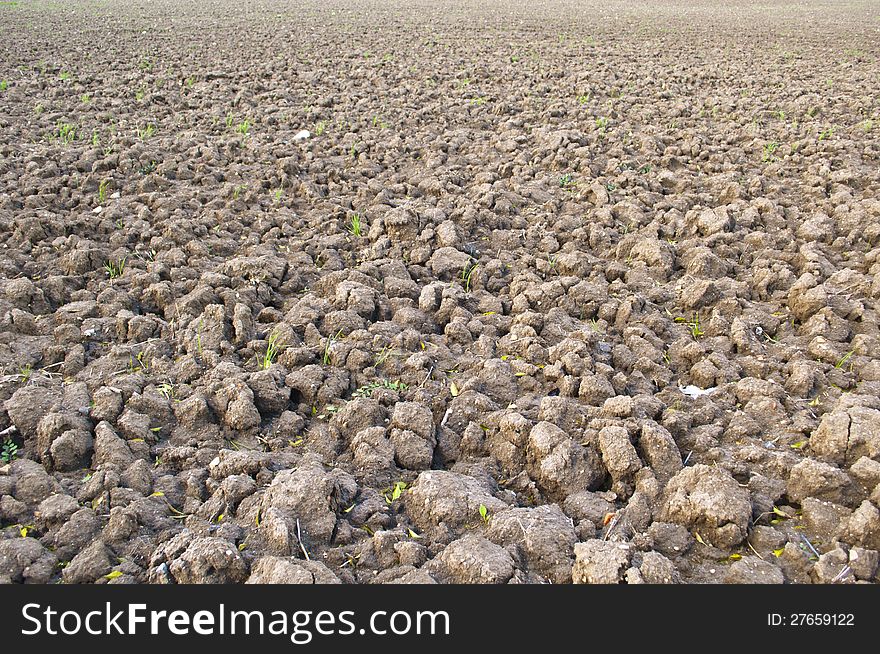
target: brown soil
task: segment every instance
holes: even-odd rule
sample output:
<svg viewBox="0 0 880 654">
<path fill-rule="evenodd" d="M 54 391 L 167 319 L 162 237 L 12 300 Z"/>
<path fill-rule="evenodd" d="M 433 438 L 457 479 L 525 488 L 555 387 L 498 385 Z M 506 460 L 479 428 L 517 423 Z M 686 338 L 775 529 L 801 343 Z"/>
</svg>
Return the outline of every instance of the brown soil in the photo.
<svg viewBox="0 0 880 654">
<path fill-rule="evenodd" d="M 115 0 L 66 3 L 21 0 L 0 3 L 0 436 L 9 465 L 0 466 L 0 582 L 499 582 L 749 582 L 846 583 L 876 581 L 880 543 L 880 165 L 880 48 L 876 2 L 592 2 L 435 2 L 402 0 L 238 3 Z"/>
</svg>

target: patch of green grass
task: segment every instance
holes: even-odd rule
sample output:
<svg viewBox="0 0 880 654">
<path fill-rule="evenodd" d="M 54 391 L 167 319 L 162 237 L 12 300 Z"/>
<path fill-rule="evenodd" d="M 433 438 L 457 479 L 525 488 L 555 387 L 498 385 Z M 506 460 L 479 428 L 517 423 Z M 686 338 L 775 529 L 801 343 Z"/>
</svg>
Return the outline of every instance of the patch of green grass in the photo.
<svg viewBox="0 0 880 654">
<path fill-rule="evenodd" d="M 851 350 L 842 357 L 835 365 L 835 369 L 842 369 L 846 364 L 852 357 L 854 353 L 854 350 Z M 850 364 L 850 371 L 852 371 L 852 364 Z"/>
<path fill-rule="evenodd" d="M 5 80 L 0 80 L 0 92 L 6 91 L 8 88 L 8 82 Z"/>
<path fill-rule="evenodd" d="M 400 392 L 408 390 L 408 385 L 399 380 L 390 381 L 386 379 L 384 380 L 369 383 L 360 387 L 352 393 L 352 399 L 371 397 L 373 391 L 382 388 Z"/>
</svg>

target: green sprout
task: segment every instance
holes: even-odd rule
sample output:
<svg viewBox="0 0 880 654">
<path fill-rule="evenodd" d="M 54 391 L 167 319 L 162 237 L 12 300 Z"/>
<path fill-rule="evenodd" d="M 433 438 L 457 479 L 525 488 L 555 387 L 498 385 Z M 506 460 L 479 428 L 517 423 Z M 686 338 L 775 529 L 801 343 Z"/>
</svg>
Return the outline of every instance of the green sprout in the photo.
<svg viewBox="0 0 880 654">
<path fill-rule="evenodd" d="M 359 238 L 363 235 L 362 228 L 362 222 L 360 214 L 356 213 L 351 217 L 347 226 L 348 232 L 352 235 Z"/>
<path fill-rule="evenodd" d="M 279 334 L 274 332 L 269 336 L 266 350 L 260 362 L 260 367 L 265 370 L 269 368 L 276 360 L 284 346 L 284 345 Z"/>
<path fill-rule="evenodd" d="M 10 463 L 18 456 L 18 446 L 15 442 L 8 438 L 7 438 L 0 448 L 0 460 L 5 464 Z"/>
<path fill-rule="evenodd" d="M 331 335 L 327 340 L 325 346 L 322 358 L 324 365 L 329 365 L 331 360 L 331 350 L 334 343 L 339 340 L 344 330 L 340 329 L 336 333 L 335 335 Z"/>
<path fill-rule="evenodd" d="M 68 145 L 76 139 L 76 130 L 75 126 L 69 123 L 58 123 L 56 133 L 56 137 L 63 145 Z"/>
<path fill-rule="evenodd" d="M 407 488 L 407 484 L 402 481 L 395 482 L 394 488 L 390 488 L 383 492 L 386 503 L 390 505 L 401 497 L 403 491 Z"/>
<path fill-rule="evenodd" d="M 460 279 L 463 283 L 466 292 L 471 292 L 473 276 L 480 264 L 476 263 L 470 262 L 465 265 L 460 274 Z"/>
<path fill-rule="evenodd" d="M 153 123 L 149 123 L 142 127 L 138 126 L 137 131 L 137 136 L 143 141 L 145 141 L 152 137 L 156 132 L 156 127 Z"/>
<path fill-rule="evenodd" d="M 247 137 L 251 126 L 250 120 L 246 119 L 239 123 L 236 128 L 236 132 L 240 134 L 244 137 Z"/>
<path fill-rule="evenodd" d="M 765 162 L 775 161 L 777 159 L 774 155 L 780 144 L 774 141 L 766 143 L 763 147 L 763 152 L 762 161 Z"/>
<path fill-rule="evenodd" d="M 595 124 L 600 133 L 600 135 L 604 135 L 607 129 L 609 122 L 607 117 L 599 117 L 595 119 Z"/>
<path fill-rule="evenodd" d="M 116 262 L 108 261 L 104 264 L 104 270 L 112 280 L 113 279 L 121 277 L 125 269 L 126 259 L 123 258 Z"/>
<path fill-rule="evenodd" d="M 489 512 L 487 508 L 484 504 L 480 504 L 479 509 L 479 513 L 482 521 L 486 524 L 488 524 L 490 520 L 490 516 Z"/>
<path fill-rule="evenodd" d="M 327 125 L 326 121 L 322 120 L 317 123 L 315 127 L 315 135 L 320 136 L 325 132 Z"/>
<path fill-rule="evenodd" d="M 99 204 L 103 204 L 107 198 L 107 190 L 109 186 L 110 180 L 104 179 L 99 183 L 98 194 L 98 198 Z"/>
</svg>

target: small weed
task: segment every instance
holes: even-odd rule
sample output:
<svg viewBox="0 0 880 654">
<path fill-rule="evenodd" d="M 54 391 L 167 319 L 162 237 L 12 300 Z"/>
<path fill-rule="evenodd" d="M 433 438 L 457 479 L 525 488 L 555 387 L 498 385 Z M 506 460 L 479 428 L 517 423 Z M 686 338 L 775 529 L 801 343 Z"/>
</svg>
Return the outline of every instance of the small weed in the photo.
<svg viewBox="0 0 880 654">
<path fill-rule="evenodd" d="M 835 369 L 842 369 L 846 364 L 852 357 L 854 353 L 854 350 L 851 350 L 842 357 L 835 365 Z M 854 365 L 850 364 L 850 371 L 852 371 Z"/>
<path fill-rule="evenodd" d="M 156 388 L 166 399 L 170 400 L 175 399 L 176 393 L 173 383 L 169 382 L 163 382 Z"/>
<path fill-rule="evenodd" d="M 362 228 L 362 223 L 360 214 L 356 213 L 351 217 L 347 226 L 348 232 L 352 235 L 359 238 L 363 235 Z"/>
<path fill-rule="evenodd" d="M 251 125 L 250 120 L 246 119 L 239 123 L 236 128 L 236 132 L 240 134 L 245 138 L 248 136 Z"/>
<path fill-rule="evenodd" d="M 234 114 L 230 112 L 226 115 L 225 119 L 225 123 L 226 127 L 230 129 L 233 127 L 235 119 Z"/>
<path fill-rule="evenodd" d="M 5 92 L 8 88 L 8 82 L 5 80 L 0 80 L 0 92 Z"/>
<path fill-rule="evenodd" d="M 570 188 L 574 183 L 573 175 L 570 173 L 566 173 L 560 177 L 559 182 L 559 186 L 562 188 Z"/>
<path fill-rule="evenodd" d="M 386 503 L 390 505 L 401 497 L 403 491 L 407 489 L 407 483 L 400 481 L 395 483 L 393 488 L 386 489 L 383 493 Z"/>
<path fill-rule="evenodd" d="M 29 363 L 25 365 L 20 367 L 19 370 L 19 380 L 22 385 L 26 385 L 29 381 L 32 375 L 32 367 Z"/>
<path fill-rule="evenodd" d="M 125 269 L 126 259 L 124 258 L 116 262 L 108 261 L 104 264 L 104 270 L 112 280 L 113 279 L 121 277 Z"/>
<path fill-rule="evenodd" d="M 818 136 L 818 141 L 822 141 L 828 139 L 830 139 L 833 135 L 833 128 L 828 128 L 824 129 Z"/>
<path fill-rule="evenodd" d="M 472 284 L 473 276 L 479 266 L 479 263 L 470 262 L 465 265 L 461 272 L 459 277 L 463 284 L 465 292 L 470 292 L 472 288 Z"/>
<path fill-rule="evenodd" d="M 322 120 L 317 123 L 314 131 L 316 136 L 321 136 L 326 131 L 327 125 L 327 121 Z"/>
<path fill-rule="evenodd" d="M 274 191 L 274 201 L 276 205 L 280 204 L 282 200 L 283 194 L 283 190 L 280 188 Z"/>
<path fill-rule="evenodd" d="M 284 346 L 279 334 L 274 332 L 269 336 L 266 350 L 260 362 L 260 367 L 265 370 L 269 368 L 276 360 Z"/>
<path fill-rule="evenodd" d="M 589 103 L 591 99 L 591 93 L 588 93 L 578 96 L 577 101 L 580 105 L 585 105 Z"/>
<path fill-rule="evenodd" d="M 99 204 L 103 204 L 107 198 L 107 191 L 109 186 L 110 180 L 104 179 L 99 183 L 98 194 L 98 200 Z"/>
<path fill-rule="evenodd" d="M 69 123 L 58 123 L 55 137 L 64 145 L 70 145 L 76 138 L 76 130 L 75 126 Z"/>
<path fill-rule="evenodd" d="M 135 93 L 135 97 L 136 101 L 140 102 L 145 98 L 146 90 L 144 87 L 139 88 Z"/>
<path fill-rule="evenodd" d="M 376 356 L 374 361 L 374 365 L 378 367 L 385 363 L 390 357 L 395 356 L 400 356 L 400 353 L 389 346 L 384 346 Z"/>
<path fill-rule="evenodd" d="M 68 81 L 72 79 L 72 75 L 70 72 L 66 71 L 61 71 L 59 78 L 63 81 Z"/>
<path fill-rule="evenodd" d="M 0 460 L 5 464 L 11 463 L 15 459 L 17 458 L 18 452 L 18 446 L 15 442 L 8 438 L 3 441 L 2 447 L 0 447 Z"/>
<path fill-rule="evenodd" d="M 133 374 L 142 371 L 147 371 L 149 368 L 149 364 L 143 351 L 138 353 L 135 357 L 130 357 L 129 366 L 129 372 Z"/>
<path fill-rule="evenodd" d="M 86 93 L 81 95 L 81 102 L 84 104 L 88 104 L 91 102 L 91 98 L 89 94 L 87 93 Z"/>
<path fill-rule="evenodd" d="M 698 339 L 705 335 L 705 334 L 700 325 L 700 318 L 698 313 L 694 313 L 692 319 L 689 321 L 683 317 L 676 317 L 674 322 L 685 324 L 689 329 L 694 339 Z"/>
<path fill-rule="evenodd" d="M 186 83 L 187 88 L 192 89 L 195 83 L 195 78 L 191 76 L 187 78 Z"/>
<path fill-rule="evenodd" d="M 609 122 L 607 117 L 599 117 L 595 119 L 595 123 L 596 127 L 599 131 L 600 135 L 604 135 L 606 133 Z"/>
<path fill-rule="evenodd" d="M 408 385 L 399 380 L 380 380 L 382 381 L 372 382 L 360 387 L 352 393 L 352 399 L 371 397 L 373 392 L 378 389 L 387 389 L 399 392 L 408 390 Z"/>
<path fill-rule="evenodd" d="M 149 123 L 144 126 L 137 128 L 137 135 L 142 141 L 146 141 L 153 136 L 156 132 L 156 127 L 153 123 Z"/>
<path fill-rule="evenodd" d="M 480 504 L 479 511 L 480 517 L 484 524 L 488 524 L 491 518 L 489 512 L 487 508 L 484 504 Z"/>
<path fill-rule="evenodd" d="M 780 144 L 774 141 L 766 143 L 763 147 L 763 151 L 762 162 L 768 162 L 774 161 L 777 159 L 774 155 Z"/>
<path fill-rule="evenodd" d="M 342 328 L 336 332 L 336 335 L 331 335 L 326 341 L 322 359 L 324 365 L 329 365 L 331 360 L 331 353 L 332 347 L 335 342 L 339 340 L 343 332 Z"/>
</svg>

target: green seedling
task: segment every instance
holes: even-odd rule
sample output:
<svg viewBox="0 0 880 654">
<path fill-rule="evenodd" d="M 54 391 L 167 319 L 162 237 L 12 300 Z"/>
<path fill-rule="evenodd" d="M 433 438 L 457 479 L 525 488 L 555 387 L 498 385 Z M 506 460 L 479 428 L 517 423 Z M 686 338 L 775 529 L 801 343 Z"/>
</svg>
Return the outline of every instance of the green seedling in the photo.
<svg viewBox="0 0 880 654">
<path fill-rule="evenodd" d="M 466 292 L 471 292 L 473 277 L 480 264 L 470 262 L 465 265 L 460 274 L 460 279 L 463 283 L 464 288 Z"/>
<path fill-rule="evenodd" d="M 59 76 L 62 81 L 68 81 L 72 79 L 72 75 L 70 72 L 66 71 L 62 71 Z"/>
<path fill-rule="evenodd" d="M 124 258 L 116 262 L 108 261 L 104 264 L 104 270 L 112 280 L 121 277 L 125 269 L 126 259 Z"/>
<path fill-rule="evenodd" d="M 84 104 L 89 104 L 91 101 L 90 95 L 87 93 L 81 95 L 81 102 Z"/>
<path fill-rule="evenodd" d="M 566 173 L 560 177 L 559 182 L 559 186 L 562 188 L 567 188 L 571 187 L 574 183 L 573 175 L 570 173 Z"/>
<path fill-rule="evenodd" d="M 149 123 L 144 126 L 137 128 L 137 135 L 142 141 L 146 141 L 153 136 L 156 132 L 156 127 L 153 123 Z"/>
<path fill-rule="evenodd" d="M 67 123 L 59 123 L 57 126 L 56 137 L 63 145 L 68 145 L 76 139 L 76 129 L 74 125 Z"/>
<path fill-rule="evenodd" d="M 386 503 L 390 505 L 401 497 L 403 491 L 407 488 L 407 483 L 400 481 L 395 483 L 394 487 L 387 490 L 383 493 Z"/>
<path fill-rule="evenodd" d="M 591 93 L 588 93 L 578 96 L 577 100 L 580 105 L 585 105 L 589 103 L 591 98 Z"/>
<path fill-rule="evenodd" d="M 192 89 L 195 83 L 195 78 L 191 76 L 187 78 L 186 83 L 187 88 Z"/>
<path fill-rule="evenodd" d="M 384 346 L 376 356 L 374 362 L 374 366 L 380 366 L 390 359 L 390 357 L 395 356 L 400 356 L 400 353 L 392 348 L 391 346 Z"/>
<path fill-rule="evenodd" d="M 107 198 L 107 191 L 109 186 L 110 180 L 104 179 L 99 183 L 98 194 L 98 200 L 99 204 L 103 204 Z"/>
<path fill-rule="evenodd" d="M 274 201 L 276 205 L 281 203 L 283 195 L 283 190 L 279 188 L 275 190 L 274 195 Z"/>
<path fill-rule="evenodd" d="M 26 385 L 31 378 L 33 370 L 31 364 L 27 364 L 20 367 L 19 370 L 19 380 L 22 385 Z"/>
<path fill-rule="evenodd" d="M 156 389 L 168 400 L 175 399 L 175 389 L 173 383 L 169 382 L 162 382 Z"/>
<path fill-rule="evenodd" d="M 852 357 L 854 353 L 854 350 L 845 354 L 835 365 L 835 369 L 842 369 L 846 364 Z M 854 365 L 850 364 L 850 370 L 851 372 Z"/>
<path fill-rule="evenodd" d="M 332 347 L 335 342 L 339 340 L 344 330 L 340 329 L 335 335 L 331 335 L 326 341 L 322 359 L 324 364 L 325 365 L 329 365 L 331 360 L 331 353 Z"/>
<path fill-rule="evenodd" d="M 702 329 L 700 323 L 700 318 L 698 313 L 694 313 L 692 319 L 689 321 L 683 317 L 680 316 L 675 318 L 675 322 L 681 323 L 687 326 L 695 340 L 705 335 L 705 333 Z"/>
<path fill-rule="evenodd" d="M 230 112 L 226 115 L 225 122 L 226 127 L 231 129 L 234 123 L 235 117 L 234 119 L 234 114 Z"/>
<path fill-rule="evenodd" d="M 609 122 L 607 117 L 599 117 L 595 119 L 595 123 L 596 127 L 599 131 L 600 135 L 604 135 L 606 133 Z"/>
<path fill-rule="evenodd" d="M 279 334 L 277 332 L 273 332 L 269 337 L 266 350 L 260 362 L 260 367 L 265 370 L 269 368 L 276 360 L 284 346 Z"/>
<path fill-rule="evenodd" d="M 316 124 L 314 132 L 316 136 L 321 136 L 326 131 L 327 125 L 327 121 L 322 120 Z"/>
<path fill-rule="evenodd" d="M 363 235 L 362 227 L 362 222 L 360 214 L 356 213 L 351 217 L 347 226 L 347 231 L 352 235 L 359 238 Z"/>
<path fill-rule="evenodd" d="M 487 508 L 483 503 L 479 507 L 479 512 L 481 519 L 484 523 L 484 524 L 488 524 L 490 520 L 490 516 L 489 512 Z"/>
<path fill-rule="evenodd" d="M 0 80 L 0 92 L 6 91 L 8 88 L 8 82 L 5 80 Z"/>
<path fill-rule="evenodd" d="M 245 138 L 248 136 L 251 125 L 250 120 L 246 119 L 239 123 L 236 128 L 236 132 L 240 134 Z"/>
<path fill-rule="evenodd" d="M 822 141 L 828 139 L 830 139 L 833 135 L 833 128 L 830 127 L 823 130 L 818 137 L 818 141 Z"/>
<path fill-rule="evenodd" d="M 146 88 L 142 87 L 135 92 L 135 97 L 136 101 L 140 102 L 144 99 L 146 92 Z"/>
<path fill-rule="evenodd" d="M 0 448 L 0 460 L 5 464 L 10 463 L 18 456 L 18 446 L 15 442 L 8 438 L 7 438 Z"/>
<path fill-rule="evenodd" d="M 773 161 L 777 158 L 773 155 L 779 147 L 779 143 L 774 141 L 767 143 L 763 146 L 763 151 L 762 162 L 768 162 Z"/>
<path fill-rule="evenodd" d="M 399 392 L 404 391 L 408 389 L 408 385 L 398 380 L 380 380 L 382 381 L 372 382 L 360 387 L 352 393 L 352 399 L 371 397 L 375 390 L 383 388 Z"/>
</svg>

